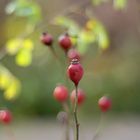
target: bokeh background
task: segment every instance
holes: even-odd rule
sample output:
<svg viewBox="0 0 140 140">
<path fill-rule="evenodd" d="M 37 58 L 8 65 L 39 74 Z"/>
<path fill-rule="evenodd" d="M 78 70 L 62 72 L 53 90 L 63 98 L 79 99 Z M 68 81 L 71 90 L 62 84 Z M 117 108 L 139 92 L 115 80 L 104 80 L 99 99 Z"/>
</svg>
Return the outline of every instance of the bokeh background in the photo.
<svg viewBox="0 0 140 140">
<path fill-rule="evenodd" d="M 140 112 L 140 65 L 140 0 L 127 0 L 126 3 L 121 0 L 114 7 L 112 1 L 100 3 L 92 1 L 82 0 L 63 0 L 55 1 L 57 0 L 45 1 L 44 0 L 28 1 L 35 3 L 33 12 L 29 7 L 32 5 L 23 6 L 21 5 L 16 9 L 14 4 L 9 6 L 9 3 L 17 1 L 4 0 L 0 0 L 0 55 L 1 75 L 5 69 L 21 83 L 21 90 L 16 99 L 11 100 L 5 95 L 4 97 L 4 91 L 2 88 L 0 95 L 0 105 L 2 109 L 7 108 L 11 110 L 18 121 L 23 120 L 23 121 L 27 120 L 40 118 L 49 120 L 54 119 L 59 111 L 62 110 L 61 104 L 55 101 L 52 95 L 55 86 L 59 83 L 63 83 L 68 86 L 70 93 L 73 89 L 73 85 L 70 81 L 66 82 L 65 77 L 65 71 L 67 66 L 64 53 L 60 48 L 57 41 L 58 37 L 67 30 L 61 26 L 53 24 L 52 20 L 59 16 L 64 16 L 72 19 L 83 29 L 89 17 L 97 20 L 102 24 L 106 31 L 110 42 L 109 47 L 101 52 L 98 50 L 98 46 L 96 43 L 90 44 L 83 56 L 81 62 L 85 70 L 85 74 L 79 86 L 86 92 L 86 102 L 79 108 L 79 113 L 82 119 L 85 120 L 89 119 L 94 122 L 98 121 L 100 115 L 100 111 L 97 104 L 99 98 L 104 95 L 108 95 L 112 100 L 112 108 L 108 114 L 109 118 L 108 124 L 112 123 L 114 125 L 109 125 L 108 131 L 103 135 L 107 137 L 112 134 L 108 133 L 111 129 L 113 133 L 118 132 L 119 139 L 126 139 L 126 137 L 121 136 L 126 132 L 132 131 L 136 132 L 132 136 L 138 138 L 138 129 L 140 129 L 138 125 L 140 122 L 139 116 Z M 7 52 L 7 45 L 11 39 L 18 39 L 16 38 L 30 39 L 33 44 L 33 49 L 29 47 L 30 49 L 30 56 L 26 53 L 19 58 L 26 59 L 32 57 L 32 61 L 26 68 L 26 62 L 18 61 L 14 53 L 12 54 Z M 40 34 L 46 30 L 54 36 L 54 48 L 63 64 L 62 66 L 52 54 L 48 47 L 44 46 L 40 41 Z M 53 129 L 47 129 L 42 120 L 39 124 L 40 130 L 46 129 L 51 134 L 52 131 L 57 131 L 58 136 L 60 134 L 56 127 L 57 123 L 54 121 L 56 124 L 50 123 Z M 38 124 L 33 123 L 31 128 L 34 127 L 38 131 L 36 127 Z M 42 139 L 47 137 L 43 136 L 46 131 L 42 131 Z M 124 130 L 123 133 L 117 131 L 121 128 Z M 25 122 L 21 129 L 26 129 Z M 88 136 L 91 134 L 89 130 L 86 134 Z M 84 12 L 88 14 L 88 17 L 83 14 Z M 34 131 L 32 131 L 29 135 L 33 135 Z M 129 123 L 130 128 L 125 125 Z M 18 134 L 22 133 L 18 130 L 17 129 Z M 119 116 L 119 120 L 115 118 Z M 124 123 L 124 126 L 119 126 Z"/>
</svg>

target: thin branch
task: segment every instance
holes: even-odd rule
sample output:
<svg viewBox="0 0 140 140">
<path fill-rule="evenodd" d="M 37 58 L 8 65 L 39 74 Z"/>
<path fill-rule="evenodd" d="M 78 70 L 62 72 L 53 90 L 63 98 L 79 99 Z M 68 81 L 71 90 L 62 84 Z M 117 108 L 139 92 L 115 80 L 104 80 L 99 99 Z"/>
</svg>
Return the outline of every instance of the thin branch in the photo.
<svg viewBox="0 0 140 140">
<path fill-rule="evenodd" d="M 79 124 L 77 115 L 78 103 L 78 87 L 79 86 L 75 85 L 76 95 L 74 109 L 74 113 L 73 111 L 74 115 L 75 127 L 75 140 L 79 140 Z"/>
</svg>

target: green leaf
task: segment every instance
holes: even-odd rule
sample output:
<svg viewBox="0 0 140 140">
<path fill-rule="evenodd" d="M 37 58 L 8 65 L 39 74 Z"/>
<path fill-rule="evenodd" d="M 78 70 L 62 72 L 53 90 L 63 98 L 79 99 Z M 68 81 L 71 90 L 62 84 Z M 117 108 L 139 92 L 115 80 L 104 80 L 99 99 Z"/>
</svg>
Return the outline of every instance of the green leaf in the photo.
<svg viewBox="0 0 140 140">
<path fill-rule="evenodd" d="M 114 3 L 114 8 L 118 10 L 124 9 L 125 8 L 127 4 L 127 0 L 114 0 L 114 1 L 113 5 Z"/>
<path fill-rule="evenodd" d="M 32 61 L 32 54 L 29 50 L 25 49 L 24 49 L 20 50 L 20 51 L 16 56 L 16 64 L 22 67 L 26 67 L 30 65 Z"/>
</svg>

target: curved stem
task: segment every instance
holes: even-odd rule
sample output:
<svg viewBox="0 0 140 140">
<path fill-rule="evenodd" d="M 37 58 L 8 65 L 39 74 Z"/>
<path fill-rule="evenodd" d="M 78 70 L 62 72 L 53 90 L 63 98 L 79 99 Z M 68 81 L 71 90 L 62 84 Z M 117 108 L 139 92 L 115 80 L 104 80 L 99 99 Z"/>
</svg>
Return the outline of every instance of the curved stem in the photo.
<svg viewBox="0 0 140 140">
<path fill-rule="evenodd" d="M 74 107 L 74 113 L 73 111 L 74 115 L 75 127 L 75 140 L 79 140 L 79 124 L 77 115 L 78 103 L 78 87 L 79 86 L 75 85 L 76 95 Z"/>
</svg>

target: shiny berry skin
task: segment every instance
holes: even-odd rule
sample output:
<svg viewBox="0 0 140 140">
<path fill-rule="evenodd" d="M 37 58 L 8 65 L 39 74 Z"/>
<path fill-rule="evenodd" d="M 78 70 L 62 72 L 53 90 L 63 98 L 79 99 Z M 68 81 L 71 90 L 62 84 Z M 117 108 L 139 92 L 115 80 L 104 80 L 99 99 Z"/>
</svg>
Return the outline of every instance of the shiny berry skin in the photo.
<svg viewBox="0 0 140 140">
<path fill-rule="evenodd" d="M 53 41 L 53 37 L 49 34 L 47 33 L 43 33 L 40 38 L 41 42 L 45 45 L 50 46 L 52 46 Z"/>
<path fill-rule="evenodd" d="M 82 77 L 84 72 L 82 67 L 78 60 L 77 59 L 73 59 L 71 62 L 71 63 L 67 70 L 67 73 L 70 79 L 74 82 L 75 86 L 77 86 L 78 85 L 80 80 L 81 80 Z"/>
<path fill-rule="evenodd" d="M 98 104 L 102 112 L 104 112 L 108 111 L 111 107 L 112 104 L 110 98 L 109 98 L 105 96 L 104 96 L 100 98 L 98 102 Z"/>
<path fill-rule="evenodd" d="M 60 36 L 59 41 L 58 39 L 59 44 L 64 51 L 67 52 L 72 46 L 72 42 L 68 34 L 63 34 L 65 35 Z"/>
<path fill-rule="evenodd" d="M 12 120 L 12 115 L 10 111 L 6 110 L 0 110 L 0 122 L 2 122 L 6 124 L 9 124 Z"/>
<path fill-rule="evenodd" d="M 81 105 L 85 100 L 85 94 L 83 90 L 79 89 L 78 90 L 78 105 Z M 71 94 L 70 98 L 73 104 L 75 102 L 76 94 L 76 90 L 73 90 Z"/>
<path fill-rule="evenodd" d="M 68 98 L 68 90 L 64 85 L 61 85 L 57 86 L 54 90 L 53 95 L 56 100 L 60 102 L 65 102 Z"/>
<path fill-rule="evenodd" d="M 76 59 L 80 60 L 80 55 L 76 49 L 73 48 L 69 50 L 67 54 L 68 57 L 71 62 L 73 59 Z"/>
</svg>

